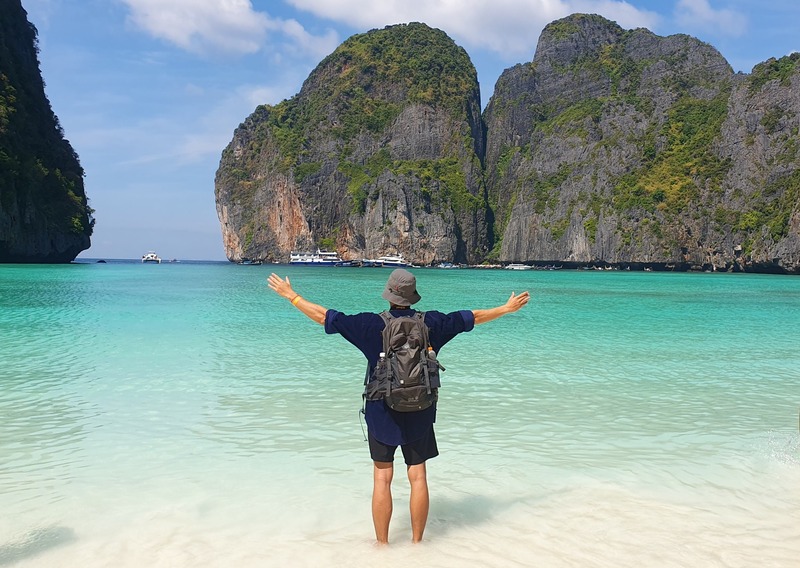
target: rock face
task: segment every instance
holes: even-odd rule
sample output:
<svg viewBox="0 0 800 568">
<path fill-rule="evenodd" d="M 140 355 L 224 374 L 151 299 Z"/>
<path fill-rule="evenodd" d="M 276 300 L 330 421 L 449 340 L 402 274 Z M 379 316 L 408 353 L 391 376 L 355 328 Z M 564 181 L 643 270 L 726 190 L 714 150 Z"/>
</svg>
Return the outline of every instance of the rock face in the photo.
<svg viewBox="0 0 800 568">
<path fill-rule="evenodd" d="M 686 35 L 659 37 L 644 29 L 627 31 L 598 16 L 574 15 L 544 28 L 533 62 L 504 71 L 484 114 L 487 130 L 486 182 L 500 237 L 494 252 L 504 261 L 538 260 L 589 264 L 648 265 L 689 269 L 800 272 L 799 242 L 800 162 L 798 132 L 800 124 L 800 59 L 797 55 L 759 65 L 751 75 L 736 74 L 714 48 Z"/>
<path fill-rule="evenodd" d="M 228 259 L 257 258 L 287 261 L 290 250 L 322 248 L 335 249 L 346 258 L 370 258 L 397 252 L 412 261 L 425 264 L 450 259 L 476 263 L 490 251 L 488 210 L 482 173 L 483 136 L 477 75 L 468 55 L 441 31 L 419 24 L 393 26 L 351 37 L 313 71 L 297 96 L 274 107 L 260 106 L 235 132 L 233 140 L 224 151 L 216 178 L 216 201 Z"/>
<path fill-rule="evenodd" d="M 542 32 L 533 61 L 504 71 L 482 117 L 475 71 L 467 55 L 441 32 L 420 24 L 394 26 L 350 38 L 314 70 L 297 96 L 274 107 L 260 106 L 237 130 L 223 154 L 216 182 L 217 206 L 229 259 L 245 257 L 285 260 L 290 249 L 331 248 L 352 259 L 398 251 L 418 263 L 497 261 L 557 262 L 572 265 L 608 264 L 637 267 L 800 273 L 800 53 L 759 64 L 751 74 L 736 74 L 715 48 L 686 35 L 660 37 L 644 29 L 626 30 L 600 16 L 577 14 L 549 24 Z"/>
<path fill-rule="evenodd" d="M 27 15 L 18 0 L 8 0 L 0 6 L 0 125 L 0 262 L 36 262 L 47 263 L 70 262 L 82 251 L 88 248 L 94 223 L 83 186 L 83 172 L 76 154 L 67 141 L 45 95 L 37 55 L 35 27 L 27 21 Z"/>
</svg>

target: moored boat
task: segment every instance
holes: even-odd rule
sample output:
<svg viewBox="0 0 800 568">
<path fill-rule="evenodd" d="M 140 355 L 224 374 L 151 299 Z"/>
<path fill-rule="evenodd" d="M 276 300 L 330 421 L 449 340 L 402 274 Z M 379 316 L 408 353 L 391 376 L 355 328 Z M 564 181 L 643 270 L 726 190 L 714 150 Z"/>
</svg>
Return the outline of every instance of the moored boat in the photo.
<svg viewBox="0 0 800 568">
<path fill-rule="evenodd" d="M 516 270 L 530 270 L 533 268 L 530 266 L 525 264 L 517 263 L 512 263 L 505 266 L 505 269 Z"/>
<path fill-rule="evenodd" d="M 379 257 L 374 261 L 381 266 L 386 267 L 409 267 L 410 263 L 404 259 L 401 254 L 397 254 L 393 255 L 387 255 Z"/>
<path fill-rule="evenodd" d="M 333 266 L 343 261 L 336 252 L 328 251 L 323 251 L 317 248 L 316 252 L 290 252 L 290 264 L 297 265 L 328 266 Z"/>
</svg>

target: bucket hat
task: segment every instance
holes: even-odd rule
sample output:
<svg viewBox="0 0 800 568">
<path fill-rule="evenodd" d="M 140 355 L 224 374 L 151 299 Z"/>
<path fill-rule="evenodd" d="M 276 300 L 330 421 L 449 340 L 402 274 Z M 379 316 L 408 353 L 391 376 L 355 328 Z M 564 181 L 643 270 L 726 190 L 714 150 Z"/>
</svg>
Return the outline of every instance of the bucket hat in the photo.
<svg viewBox="0 0 800 568">
<path fill-rule="evenodd" d="M 392 271 L 381 296 L 393 304 L 401 306 L 409 306 L 419 301 L 422 297 L 417 293 L 416 286 L 416 278 L 410 271 L 399 268 Z"/>
</svg>

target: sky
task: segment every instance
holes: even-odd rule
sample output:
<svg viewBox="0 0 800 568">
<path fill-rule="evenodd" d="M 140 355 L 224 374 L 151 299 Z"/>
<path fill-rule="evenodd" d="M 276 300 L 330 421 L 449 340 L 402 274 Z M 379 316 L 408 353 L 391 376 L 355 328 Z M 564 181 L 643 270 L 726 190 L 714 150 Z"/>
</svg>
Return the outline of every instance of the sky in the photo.
<svg viewBox="0 0 800 568">
<path fill-rule="evenodd" d="M 793 0 L 183 0 L 21 0 L 30 21 L 38 30 L 40 67 L 49 101 L 85 171 L 85 187 L 97 219 L 91 245 L 79 258 L 137 259 L 151 249 L 167 260 L 226 260 L 214 197 L 214 179 L 222 151 L 231 140 L 235 129 L 261 104 L 274 105 L 296 94 L 311 71 L 347 37 L 394 24 L 417 21 L 442 30 L 468 52 L 477 70 L 482 104 L 486 106 L 502 70 L 532 60 L 541 30 L 547 23 L 574 13 L 597 13 L 628 29 L 644 27 L 659 35 L 689 34 L 717 48 L 737 72 L 749 73 L 757 63 L 800 50 L 800 2 Z"/>
</svg>

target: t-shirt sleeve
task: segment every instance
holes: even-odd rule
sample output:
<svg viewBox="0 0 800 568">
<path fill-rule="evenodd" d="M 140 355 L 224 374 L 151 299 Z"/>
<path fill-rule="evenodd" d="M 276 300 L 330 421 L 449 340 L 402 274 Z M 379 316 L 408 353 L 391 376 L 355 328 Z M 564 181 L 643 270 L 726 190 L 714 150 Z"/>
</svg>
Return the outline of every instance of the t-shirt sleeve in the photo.
<svg viewBox="0 0 800 568">
<path fill-rule="evenodd" d="M 362 335 L 370 325 L 373 314 L 365 313 L 350 315 L 342 313 L 332 309 L 326 311 L 324 326 L 326 334 L 340 334 L 347 338 L 356 335 Z"/>
<path fill-rule="evenodd" d="M 363 313 L 352 315 L 348 315 L 329 308 L 326 313 L 324 324 L 326 334 L 339 334 L 361 351 L 373 365 L 378 353 L 381 349 L 382 337 L 380 332 L 383 326 L 383 321 L 379 315 L 371 313 Z"/>
<path fill-rule="evenodd" d="M 426 312 L 425 322 L 429 326 L 431 343 L 436 351 L 460 333 L 470 331 L 475 327 L 473 311 L 466 310 L 462 310 L 446 314 L 439 312 Z"/>
<path fill-rule="evenodd" d="M 471 310 L 462 310 L 458 312 L 461 316 L 464 321 L 464 327 L 463 331 L 467 332 L 471 331 L 474 327 L 475 323 L 474 314 Z"/>
<path fill-rule="evenodd" d="M 335 334 L 340 332 L 337 326 L 337 322 L 338 316 L 344 315 L 339 312 L 332 309 L 328 309 L 325 314 L 324 329 L 327 334 Z"/>
</svg>

